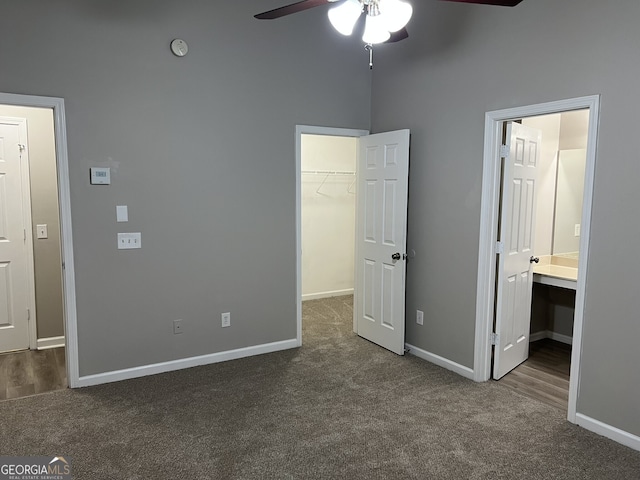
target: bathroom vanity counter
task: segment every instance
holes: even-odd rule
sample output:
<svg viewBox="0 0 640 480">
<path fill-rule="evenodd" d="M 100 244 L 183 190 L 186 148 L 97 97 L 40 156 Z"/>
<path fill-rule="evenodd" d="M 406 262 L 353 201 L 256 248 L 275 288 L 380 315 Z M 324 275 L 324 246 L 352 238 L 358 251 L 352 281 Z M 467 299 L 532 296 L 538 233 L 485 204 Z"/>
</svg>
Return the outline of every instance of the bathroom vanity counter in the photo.
<svg viewBox="0 0 640 480">
<path fill-rule="evenodd" d="M 578 269 L 577 266 L 577 259 L 573 259 L 548 255 L 540 257 L 540 262 L 534 266 L 533 271 L 534 275 L 533 280 L 535 282 L 569 289 L 576 290 Z"/>
</svg>

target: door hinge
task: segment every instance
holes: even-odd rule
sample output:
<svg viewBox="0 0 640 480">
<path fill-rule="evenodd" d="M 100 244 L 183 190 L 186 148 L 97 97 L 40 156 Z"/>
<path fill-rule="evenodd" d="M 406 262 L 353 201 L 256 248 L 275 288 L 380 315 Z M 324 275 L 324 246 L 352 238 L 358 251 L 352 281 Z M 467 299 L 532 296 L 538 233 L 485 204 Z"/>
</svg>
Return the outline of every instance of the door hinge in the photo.
<svg viewBox="0 0 640 480">
<path fill-rule="evenodd" d="M 495 249 L 495 253 L 498 254 L 503 254 L 504 252 L 504 243 L 500 241 L 497 241 L 496 244 Z"/>
<path fill-rule="evenodd" d="M 500 148 L 500 157 L 505 159 L 509 157 L 510 152 L 510 148 L 509 145 L 501 145 Z"/>
<path fill-rule="evenodd" d="M 26 233 L 26 229 L 23 229 L 23 241 L 26 242 L 27 235 Z"/>
<path fill-rule="evenodd" d="M 491 332 L 491 345 L 498 345 L 499 343 L 499 336 L 497 333 L 493 332 L 492 334 Z"/>
<path fill-rule="evenodd" d="M 18 144 L 19 149 L 22 154 L 26 148 L 27 147 L 23 144 Z"/>
<path fill-rule="evenodd" d="M 29 321 L 31 320 L 30 309 L 27 309 L 27 320 Z"/>
</svg>

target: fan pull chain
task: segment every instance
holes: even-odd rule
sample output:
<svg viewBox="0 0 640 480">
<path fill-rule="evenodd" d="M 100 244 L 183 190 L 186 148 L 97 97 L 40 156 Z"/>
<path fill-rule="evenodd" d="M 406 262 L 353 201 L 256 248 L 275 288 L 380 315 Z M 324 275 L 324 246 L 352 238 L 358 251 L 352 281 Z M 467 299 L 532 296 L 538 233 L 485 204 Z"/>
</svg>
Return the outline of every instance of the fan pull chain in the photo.
<svg viewBox="0 0 640 480">
<path fill-rule="evenodd" d="M 373 45 L 371 44 L 366 44 L 364 48 L 369 52 L 369 68 L 372 69 L 373 69 Z"/>
</svg>

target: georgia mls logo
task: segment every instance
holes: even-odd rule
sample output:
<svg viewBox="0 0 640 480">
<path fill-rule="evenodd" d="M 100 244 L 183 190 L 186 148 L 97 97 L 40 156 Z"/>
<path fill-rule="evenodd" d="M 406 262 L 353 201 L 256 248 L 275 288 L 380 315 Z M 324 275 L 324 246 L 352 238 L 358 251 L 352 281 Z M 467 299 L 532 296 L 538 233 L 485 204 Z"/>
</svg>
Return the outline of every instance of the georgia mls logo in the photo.
<svg viewBox="0 0 640 480">
<path fill-rule="evenodd" d="M 70 460 L 62 456 L 46 457 L 0 457 L 0 480 L 64 480 L 71 479 L 71 467 Z"/>
<path fill-rule="evenodd" d="M 64 457 L 59 457 L 55 456 L 49 463 L 50 466 L 53 465 L 53 468 L 50 467 L 49 469 L 51 472 L 55 471 L 59 473 L 61 470 L 66 474 L 70 473 L 70 468 L 69 464 Z"/>
</svg>

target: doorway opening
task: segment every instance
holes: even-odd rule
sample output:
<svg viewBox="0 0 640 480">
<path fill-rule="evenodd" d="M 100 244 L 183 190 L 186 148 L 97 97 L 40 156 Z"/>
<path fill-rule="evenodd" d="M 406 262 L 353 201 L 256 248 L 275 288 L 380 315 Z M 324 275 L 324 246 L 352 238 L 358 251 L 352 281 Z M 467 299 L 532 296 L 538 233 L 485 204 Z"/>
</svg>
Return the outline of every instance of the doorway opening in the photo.
<svg viewBox="0 0 640 480">
<path fill-rule="evenodd" d="M 353 304 L 355 257 L 356 202 L 355 193 L 358 142 L 356 137 L 310 134 L 301 134 L 301 247 L 302 293 L 304 328 L 308 332 L 330 322 L 336 334 L 349 326 L 344 323 L 353 317 Z"/>
<path fill-rule="evenodd" d="M 356 168 L 352 170 L 329 169 L 319 174 L 325 176 L 312 193 L 320 196 L 331 175 L 350 176 L 357 170 L 356 179 L 336 188 L 344 194 L 355 193 L 355 241 L 341 247 L 350 252 L 355 249 L 353 265 L 346 267 L 353 269 L 353 331 L 362 337 L 399 355 L 403 355 L 405 351 L 405 320 L 406 240 L 409 152 L 410 130 L 401 130 L 370 135 L 365 131 L 302 126 L 297 126 L 296 131 L 296 198 L 297 314 L 297 343 L 302 346 L 302 267 L 303 261 L 302 222 L 302 153 L 303 135 L 327 135 L 335 137 L 356 137 Z M 315 166 L 305 170 L 305 175 L 316 175 L 320 169 Z M 332 222 L 329 218 L 320 228 L 329 229 Z M 352 221 L 348 228 L 354 228 Z"/>
<path fill-rule="evenodd" d="M 584 109 L 547 115 L 523 118 L 514 122 L 536 131 L 540 139 L 536 148 L 535 181 L 533 210 L 535 214 L 531 227 L 532 244 L 529 251 L 525 252 L 524 266 L 527 271 L 522 278 L 529 278 L 532 284 L 528 286 L 528 298 L 521 300 L 529 306 L 521 311 L 525 324 L 523 357 L 504 365 L 500 376 L 496 375 L 496 351 L 501 354 L 499 338 L 494 347 L 494 379 L 500 378 L 501 383 L 563 410 L 568 408 L 571 350 L 578 268 L 579 250 L 589 117 L 589 111 Z M 505 204 L 510 195 L 504 174 L 512 169 L 502 166 L 501 208 L 504 212 Z M 513 217 L 502 215 L 500 221 L 508 223 L 499 227 L 501 242 L 513 227 Z M 503 295 L 502 302 L 497 305 L 493 331 L 501 335 L 495 320 L 506 313 L 500 310 L 507 298 Z M 501 272 L 497 271 L 497 298 L 504 290 L 500 284 Z M 502 159 L 503 164 L 518 161 L 510 156 Z M 504 145 L 510 144 L 510 139 L 503 138 Z M 502 255 L 511 253 L 507 250 Z"/>
<path fill-rule="evenodd" d="M 51 109 L 5 105 L 0 105 L 0 188 L 3 200 L 0 209 L 2 220 L 2 240 L 0 244 L 0 296 L 3 307 L 0 311 L 0 397 L 8 399 L 59 389 L 66 387 L 66 372 L 64 368 L 64 334 L 61 254 L 53 113 Z"/>
<path fill-rule="evenodd" d="M 561 343 L 571 341 L 568 405 L 568 420 L 575 423 L 577 394 L 580 367 L 586 272 L 588 268 L 588 252 L 599 105 L 599 96 L 593 96 L 491 112 L 486 113 L 481 226 L 479 258 L 474 380 L 485 381 L 492 377 L 493 343 L 500 344 L 500 332 L 494 331 L 494 319 L 499 329 L 501 311 L 506 309 L 497 299 L 502 282 L 506 279 L 505 270 L 496 267 L 503 259 L 512 256 L 511 245 L 505 246 L 502 242 L 511 238 L 507 235 L 501 238 L 500 233 L 507 221 L 512 228 L 514 216 L 509 205 L 508 190 L 520 188 L 512 185 L 506 188 L 507 197 L 501 198 L 502 167 L 508 170 L 510 163 L 502 163 L 501 158 L 515 152 L 512 148 L 501 147 L 505 125 L 521 123 L 547 128 L 547 139 L 553 137 L 549 124 L 561 122 L 563 114 L 568 120 L 573 116 L 586 119 L 586 142 L 579 148 L 560 148 L 560 133 L 556 129 L 556 146 L 546 146 L 547 160 L 532 162 L 537 169 L 543 166 L 544 174 L 534 181 L 520 181 L 521 185 L 536 183 L 536 190 L 541 186 L 549 189 L 544 197 L 537 195 L 537 200 L 529 202 L 534 211 L 536 207 L 541 209 L 539 218 L 552 217 L 554 221 L 541 224 L 540 232 L 534 233 L 523 226 L 514 230 L 514 238 L 530 235 L 532 242 L 542 238 L 539 251 L 533 243 L 519 250 L 531 268 L 518 273 L 517 278 L 541 284 L 532 303 L 529 290 L 529 304 L 523 305 L 522 297 L 512 306 L 529 313 L 533 302 L 534 320 L 527 319 L 526 326 L 511 345 L 507 342 L 496 356 L 521 341 L 526 344 L 525 360 L 528 352 L 529 340 Z M 579 177 L 573 168 L 577 163 L 569 150 L 581 150 L 584 171 L 581 184 L 583 189 L 582 203 L 576 218 L 575 201 L 567 211 L 562 205 L 564 193 L 557 194 L 557 185 Z M 556 314 L 564 309 L 564 317 L 571 316 L 573 321 L 572 336 L 558 329 Z M 553 303 L 556 293 L 549 294 L 549 288 L 566 291 L 570 285 L 575 287 L 575 299 Z M 535 149 L 542 153 L 535 140 L 528 146 L 523 139 L 522 143 L 529 155 Z M 558 277 L 556 273 L 564 270 L 563 275 L 572 270 L 576 280 Z M 514 180 L 505 170 L 506 185 Z M 567 312 L 572 302 L 575 308 L 572 316 Z M 536 344 L 531 353 L 536 353 L 540 350 Z M 540 304 L 546 302 L 547 306 L 540 310 Z M 563 146 L 571 144 L 565 138 Z M 551 309 L 554 315 L 549 325 Z M 508 327 L 507 314 L 503 319 Z M 561 239 L 571 241 L 563 244 Z M 560 222 L 556 231 L 556 221 Z"/>
<path fill-rule="evenodd" d="M 3 303 L 6 307 L 0 314 L 0 331 L 3 352 L 0 356 L 0 399 L 19 397 L 77 385 L 78 378 L 74 268 L 71 229 L 70 201 L 64 101 L 58 98 L 0 93 L 0 109 L 3 155 L 6 159 L 2 172 L 2 186 L 9 201 L 1 208 L 5 226 L 3 247 L 1 263 L 5 270 L 1 290 Z M 20 168 L 12 170 L 10 163 L 19 164 Z M 18 177 L 22 177 L 22 185 L 15 184 Z M 14 136 L 13 125 L 20 127 Z"/>
<path fill-rule="evenodd" d="M 296 130 L 297 250 L 298 254 L 297 269 L 297 344 L 302 345 L 302 301 L 352 295 L 354 287 L 355 223 L 356 219 L 355 186 L 358 150 L 357 139 L 369 131 L 309 126 L 298 126 Z"/>
</svg>

